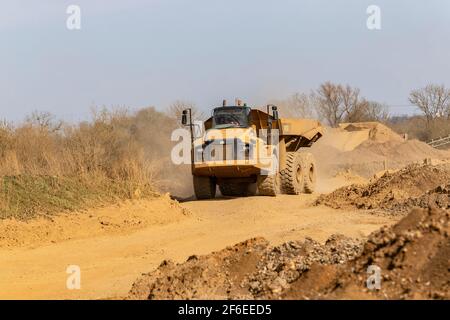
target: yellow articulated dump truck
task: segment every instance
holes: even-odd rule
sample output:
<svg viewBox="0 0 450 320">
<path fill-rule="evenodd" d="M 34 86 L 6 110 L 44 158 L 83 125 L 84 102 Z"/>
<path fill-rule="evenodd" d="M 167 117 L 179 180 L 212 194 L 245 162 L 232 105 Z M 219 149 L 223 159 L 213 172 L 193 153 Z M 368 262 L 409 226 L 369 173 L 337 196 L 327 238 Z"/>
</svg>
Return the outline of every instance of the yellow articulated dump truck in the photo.
<svg viewBox="0 0 450 320">
<path fill-rule="evenodd" d="M 190 128 L 191 142 L 191 164 L 195 194 L 197 199 L 210 199 L 215 198 L 217 185 L 223 196 L 247 196 L 256 195 L 275 196 L 281 193 L 289 194 L 312 193 L 315 187 L 316 179 L 316 165 L 312 154 L 303 151 L 320 138 L 323 133 L 323 128 L 319 121 L 307 119 L 279 118 L 277 107 L 273 105 L 268 105 L 265 112 L 257 109 L 253 109 L 237 100 L 234 106 L 227 106 L 225 99 L 222 106 L 213 109 L 212 116 L 201 124 L 201 129 L 198 123 L 193 123 L 190 109 L 184 110 L 182 116 L 182 124 Z"/>
</svg>

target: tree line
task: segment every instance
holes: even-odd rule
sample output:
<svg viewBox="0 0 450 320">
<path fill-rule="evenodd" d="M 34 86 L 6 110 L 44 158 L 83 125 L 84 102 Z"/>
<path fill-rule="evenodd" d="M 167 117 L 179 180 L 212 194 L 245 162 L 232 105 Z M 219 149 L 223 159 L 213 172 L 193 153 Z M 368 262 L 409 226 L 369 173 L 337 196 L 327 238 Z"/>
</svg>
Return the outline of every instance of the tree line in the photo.
<svg viewBox="0 0 450 320">
<path fill-rule="evenodd" d="M 296 93 L 285 99 L 268 101 L 277 105 L 283 115 L 288 117 L 315 118 L 332 127 L 337 127 L 340 123 L 353 122 L 378 121 L 387 124 L 400 133 L 407 133 L 416 138 L 427 140 L 450 134 L 450 90 L 443 85 L 430 84 L 422 88 L 415 89 L 410 92 L 408 99 L 411 104 L 411 108 L 416 107 L 420 110 L 421 115 L 390 116 L 389 105 L 381 102 L 369 100 L 362 95 L 359 88 L 327 81 L 321 84 L 318 88 L 306 93 L 302 92 Z M 169 114 L 174 117 L 178 117 L 182 110 L 188 107 L 192 109 L 196 118 L 204 119 L 206 114 L 200 110 L 192 103 L 181 101 L 176 101 L 169 108 Z"/>
</svg>

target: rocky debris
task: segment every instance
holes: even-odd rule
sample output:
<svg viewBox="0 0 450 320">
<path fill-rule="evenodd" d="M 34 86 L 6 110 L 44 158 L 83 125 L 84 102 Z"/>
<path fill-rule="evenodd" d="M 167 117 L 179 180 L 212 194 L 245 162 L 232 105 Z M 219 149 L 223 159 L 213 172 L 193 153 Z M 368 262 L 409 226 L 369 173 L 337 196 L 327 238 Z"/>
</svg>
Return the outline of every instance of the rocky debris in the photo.
<svg viewBox="0 0 450 320">
<path fill-rule="evenodd" d="M 272 248 L 264 238 L 258 238 L 249 240 L 205 256 L 191 256 L 185 263 L 177 264 L 165 260 L 155 271 L 142 275 L 133 285 L 128 297 L 130 299 L 239 299 L 276 298 L 289 288 L 290 284 L 296 280 L 315 263 L 322 264 L 341 264 L 355 257 L 361 252 L 363 243 L 359 240 L 350 239 L 340 235 L 332 235 L 324 245 L 308 238 L 303 241 L 291 241 Z"/>
<path fill-rule="evenodd" d="M 425 208 L 429 206 L 433 206 L 446 209 L 449 203 L 448 184 L 450 180 L 450 162 L 437 165 L 431 165 L 413 164 L 394 172 L 386 172 L 379 178 L 365 185 L 352 185 L 338 189 L 329 194 L 320 196 L 315 204 L 323 204 L 335 208 L 352 208 L 387 211 L 391 214 L 406 214 L 412 208 L 417 206 Z"/>
<path fill-rule="evenodd" d="M 246 277 L 241 286 L 247 287 L 254 297 L 259 298 L 274 298 L 290 286 L 288 285 L 296 280 L 314 264 L 342 264 L 349 260 L 361 254 L 363 241 L 347 238 L 341 235 L 333 235 L 323 245 L 307 237 L 304 241 L 291 241 L 267 250 L 263 255 L 257 266 L 257 271 Z"/>
<path fill-rule="evenodd" d="M 441 185 L 427 192 L 421 196 L 417 198 L 409 198 L 402 202 L 392 204 L 390 209 L 394 211 L 404 212 L 409 210 L 413 207 L 428 208 L 450 209 L 450 184 L 445 185 Z"/>
</svg>

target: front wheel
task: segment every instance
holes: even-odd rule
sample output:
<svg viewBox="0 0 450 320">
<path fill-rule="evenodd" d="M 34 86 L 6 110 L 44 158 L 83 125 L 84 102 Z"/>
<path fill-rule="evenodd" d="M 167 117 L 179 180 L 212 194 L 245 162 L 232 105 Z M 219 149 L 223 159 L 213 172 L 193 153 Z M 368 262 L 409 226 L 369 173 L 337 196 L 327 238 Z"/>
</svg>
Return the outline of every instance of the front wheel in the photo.
<svg viewBox="0 0 450 320">
<path fill-rule="evenodd" d="M 303 192 L 304 188 L 304 183 L 305 167 L 303 161 L 302 155 L 298 152 L 287 152 L 286 161 L 286 167 L 281 172 L 281 179 L 284 192 L 288 194 L 297 195 Z"/>
<path fill-rule="evenodd" d="M 257 180 L 257 187 L 259 195 L 268 196 L 275 196 L 280 193 L 280 179 L 278 174 L 274 174 L 276 175 L 258 175 Z"/>
<path fill-rule="evenodd" d="M 195 193 L 196 198 L 200 200 L 205 199 L 212 199 L 215 197 L 216 193 L 216 183 L 214 179 L 210 177 L 198 176 L 193 176 L 194 193 Z"/>
</svg>

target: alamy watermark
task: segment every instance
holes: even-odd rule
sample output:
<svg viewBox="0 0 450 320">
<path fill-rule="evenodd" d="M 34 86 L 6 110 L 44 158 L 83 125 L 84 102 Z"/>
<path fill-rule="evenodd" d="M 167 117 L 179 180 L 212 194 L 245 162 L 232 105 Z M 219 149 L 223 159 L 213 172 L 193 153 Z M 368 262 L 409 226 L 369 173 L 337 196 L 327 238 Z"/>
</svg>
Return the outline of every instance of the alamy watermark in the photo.
<svg viewBox="0 0 450 320">
<path fill-rule="evenodd" d="M 273 129 L 269 131 L 266 129 L 260 129 L 257 136 L 255 131 L 251 129 L 230 128 L 225 130 L 202 130 L 201 124 L 197 123 L 192 127 L 197 127 L 193 131 L 194 141 L 192 141 L 190 129 L 180 128 L 173 131 L 171 136 L 171 140 L 178 143 L 172 148 L 171 155 L 172 162 L 177 165 L 184 164 L 190 164 L 199 165 L 203 164 L 214 165 L 234 165 L 238 164 L 253 165 L 257 165 L 262 168 L 261 175 L 269 175 L 274 174 L 278 171 L 279 157 L 279 129 Z"/>
<path fill-rule="evenodd" d="M 66 26 L 68 30 L 81 30 L 81 8 L 79 5 L 71 4 L 66 9 L 66 13 L 68 16 L 66 20 Z M 366 12 L 368 16 L 366 22 L 366 27 L 370 30 L 381 30 L 381 8 L 377 5 L 372 4 L 367 7 Z"/>
<path fill-rule="evenodd" d="M 366 285 L 369 290 L 380 290 L 381 288 L 381 269 L 379 266 L 375 265 L 370 265 L 367 269 L 367 274 L 371 275 L 367 278 L 366 283 Z"/>
<path fill-rule="evenodd" d="M 70 15 L 66 18 L 66 26 L 68 30 L 80 30 L 81 28 L 81 10 L 80 6 L 76 5 L 69 5 L 66 10 L 66 14 Z"/>
<path fill-rule="evenodd" d="M 66 281 L 66 285 L 67 289 L 72 290 L 77 290 L 81 289 L 81 270 L 79 266 L 77 265 L 69 265 L 66 269 L 66 273 L 69 274 Z"/>
<path fill-rule="evenodd" d="M 379 6 L 375 5 L 371 5 L 367 7 L 366 12 L 369 15 L 366 21 L 366 25 L 369 30 L 381 30 L 381 9 Z"/>
</svg>

